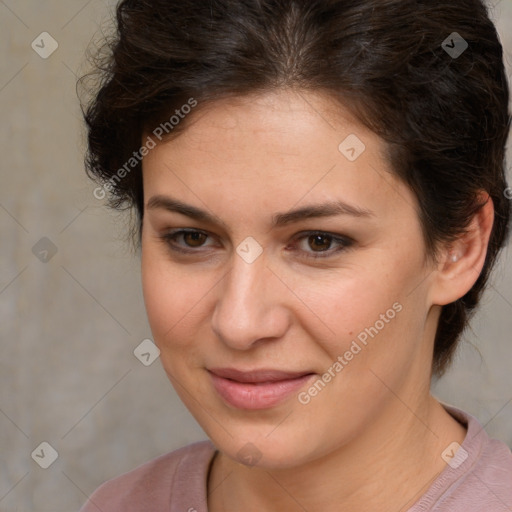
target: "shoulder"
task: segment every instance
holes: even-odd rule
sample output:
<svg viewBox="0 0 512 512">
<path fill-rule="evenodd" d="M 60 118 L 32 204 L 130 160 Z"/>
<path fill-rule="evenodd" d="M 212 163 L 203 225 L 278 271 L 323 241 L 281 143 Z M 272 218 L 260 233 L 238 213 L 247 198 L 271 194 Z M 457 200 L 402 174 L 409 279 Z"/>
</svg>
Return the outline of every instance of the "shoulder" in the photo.
<svg viewBox="0 0 512 512">
<path fill-rule="evenodd" d="M 508 510 L 512 510 L 512 453 L 509 447 L 504 443 L 496 439 L 491 439 L 485 433 L 485 439 L 479 456 L 461 486 L 461 490 L 469 500 L 473 499 L 473 508 L 476 502 L 487 505 L 487 510 L 495 511 Z M 495 508 L 489 507 L 491 505 Z"/>
<path fill-rule="evenodd" d="M 210 463 L 215 453 L 215 446 L 209 441 L 202 441 L 184 447 L 156 458 L 128 472 L 110 480 L 101 485 L 90 497 L 79 512 L 137 512 L 150 509 L 156 510 L 161 509 L 170 510 L 171 498 L 173 504 L 179 505 L 180 500 L 189 503 L 191 496 L 200 501 L 202 495 L 206 500 L 206 478 Z M 186 505 L 185 511 L 189 509 L 191 505 Z"/>
<path fill-rule="evenodd" d="M 490 437 L 476 418 L 457 409 L 452 408 L 453 413 L 458 414 L 460 418 L 467 422 L 468 428 L 467 436 L 461 447 L 462 457 L 460 461 L 460 468 L 466 476 L 464 481 L 468 490 L 479 482 L 476 486 L 484 494 L 488 494 L 503 498 L 509 507 L 512 506 L 512 451 L 504 442 Z M 467 461 L 467 467 L 463 468 Z"/>
<path fill-rule="evenodd" d="M 409 512 L 432 511 L 439 512 L 450 511 L 479 512 L 483 510 L 491 512 L 512 511 L 512 452 L 506 444 L 496 439 L 490 438 L 476 418 L 465 412 L 453 407 L 444 405 L 448 412 L 459 421 L 467 426 L 467 435 L 462 445 L 448 447 L 443 453 L 443 457 L 448 465 L 443 471 L 420 501 Z"/>
</svg>

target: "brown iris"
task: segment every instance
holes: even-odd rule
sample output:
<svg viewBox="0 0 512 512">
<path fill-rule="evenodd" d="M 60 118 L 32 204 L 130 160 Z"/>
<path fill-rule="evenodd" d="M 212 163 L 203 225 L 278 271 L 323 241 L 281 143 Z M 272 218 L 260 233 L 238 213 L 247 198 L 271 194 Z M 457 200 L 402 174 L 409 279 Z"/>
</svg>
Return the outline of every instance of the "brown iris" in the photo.
<svg viewBox="0 0 512 512">
<path fill-rule="evenodd" d="M 329 249 L 332 241 L 331 237 L 323 235 L 312 235 L 308 237 L 308 243 L 311 249 L 317 249 L 320 251 L 325 251 Z"/>
<path fill-rule="evenodd" d="M 186 244 L 191 247 L 199 247 L 203 245 L 206 240 L 207 236 L 206 234 L 198 232 L 186 232 L 182 235 Z"/>
</svg>

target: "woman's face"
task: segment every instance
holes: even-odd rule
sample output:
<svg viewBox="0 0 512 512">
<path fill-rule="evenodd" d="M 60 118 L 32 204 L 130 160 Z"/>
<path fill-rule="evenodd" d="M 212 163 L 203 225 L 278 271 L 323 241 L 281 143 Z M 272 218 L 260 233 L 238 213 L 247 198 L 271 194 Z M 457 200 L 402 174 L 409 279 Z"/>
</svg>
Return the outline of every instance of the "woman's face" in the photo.
<svg viewBox="0 0 512 512">
<path fill-rule="evenodd" d="M 323 96 L 283 92 L 214 103 L 201 111 L 178 138 L 158 144 L 143 160 L 143 180 L 145 205 L 142 242 L 143 289 L 149 320 L 162 363 L 179 396 L 215 444 L 230 457 L 270 467 L 290 467 L 318 458 L 363 435 L 378 435 L 371 430 L 381 419 L 411 414 L 428 392 L 432 344 L 439 307 L 431 307 L 432 269 L 427 265 L 416 200 L 411 191 L 390 173 L 382 141 Z M 234 381 L 211 374 L 223 368 L 239 370 Z M 307 376 L 284 379 L 291 376 L 247 373 L 258 370 L 274 370 Z"/>
</svg>

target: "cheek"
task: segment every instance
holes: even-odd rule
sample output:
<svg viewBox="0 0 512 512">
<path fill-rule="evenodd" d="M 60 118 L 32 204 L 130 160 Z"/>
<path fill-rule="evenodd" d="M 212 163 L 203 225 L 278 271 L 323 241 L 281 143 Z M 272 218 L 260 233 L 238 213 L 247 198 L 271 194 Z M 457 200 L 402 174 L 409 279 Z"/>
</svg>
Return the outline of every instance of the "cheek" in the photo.
<svg viewBox="0 0 512 512">
<path fill-rule="evenodd" d="M 390 259 L 386 261 L 381 257 L 376 257 L 357 268 L 352 268 L 324 280 L 313 282 L 309 280 L 295 281 L 294 291 L 307 307 L 303 307 L 302 322 L 310 337 L 318 343 L 328 355 L 332 362 L 347 352 L 350 359 L 350 366 L 369 366 L 375 363 L 380 367 L 392 359 L 396 360 L 411 357 L 414 347 L 408 340 L 413 339 L 420 340 L 424 321 L 422 305 L 416 294 L 409 294 L 417 280 L 417 268 L 410 265 L 404 265 L 404 259 Z"/>
<path fill-rule="evenodd" d="M 205 293 L 200 279 L 194 279 L 178 266 L 174 265 L 162 255 L 162 250 L 149 243 L 143 243 L 141 263 L 142 269 L 142 287 L 147 315 L 157 346 L 161 346 L 175 340 L 179 343 L 183 336 L 176 336 L 177 331 L 183 332 L 184 327 L 190 324 L 190 318 L 194 316 Z"/>
</svg>

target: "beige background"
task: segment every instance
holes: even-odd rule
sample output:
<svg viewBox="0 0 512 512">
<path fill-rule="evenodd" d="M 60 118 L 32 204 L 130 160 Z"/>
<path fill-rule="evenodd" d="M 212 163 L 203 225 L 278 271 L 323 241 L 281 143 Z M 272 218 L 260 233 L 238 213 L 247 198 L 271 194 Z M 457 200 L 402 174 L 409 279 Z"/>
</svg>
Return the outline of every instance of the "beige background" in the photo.
<svg viewBox="0 0 512 512">
<path fill-rule="evenodd" d="M 93 186 L 84 175 L 82 160 L 84 144 L 80 113 L 75 92 L 76 76 L 84 62 L 84 49 L 106 19 L 112 2 L 77 0 L 0 0 L 0 109 L 3 118 L 0 126 L 1 162 L 0 211 L 0 330 L 1 334 L 0 375 L 0 512 L 68 512 L 77 509 L 100 483 L 154 457 L 206 436 L 178 400 L 158 361 L 147 368 L 134 357 L 133 351 L 144 338 L 151 338 L 142 300 L 138 259 L 123 245 L 124 221 L 106 210 L 92 195 Z M 439 397 L 477 416 L 490 434 L 512 445 L 512 384 L 510 379 L 512 356 L 512 254 L 505 252 L 481 310 L 451 372 L 434 388 Z M 497 4 L 493 15 L 512 64 L 512 3 L 503 0 Z M 33 40 L 45 30 L 58 42 L 58 50 L 45 60 L 30 47 Z M 48 442 L 60 455 L 48 469 L 42 469 L 30 455 L 43 442 Z M 31 250 L 44 236 L 51 240 L 58 252 L 45 264 Z M 46 447 L 44 461 L 50 453 Z"/>
</svg>

